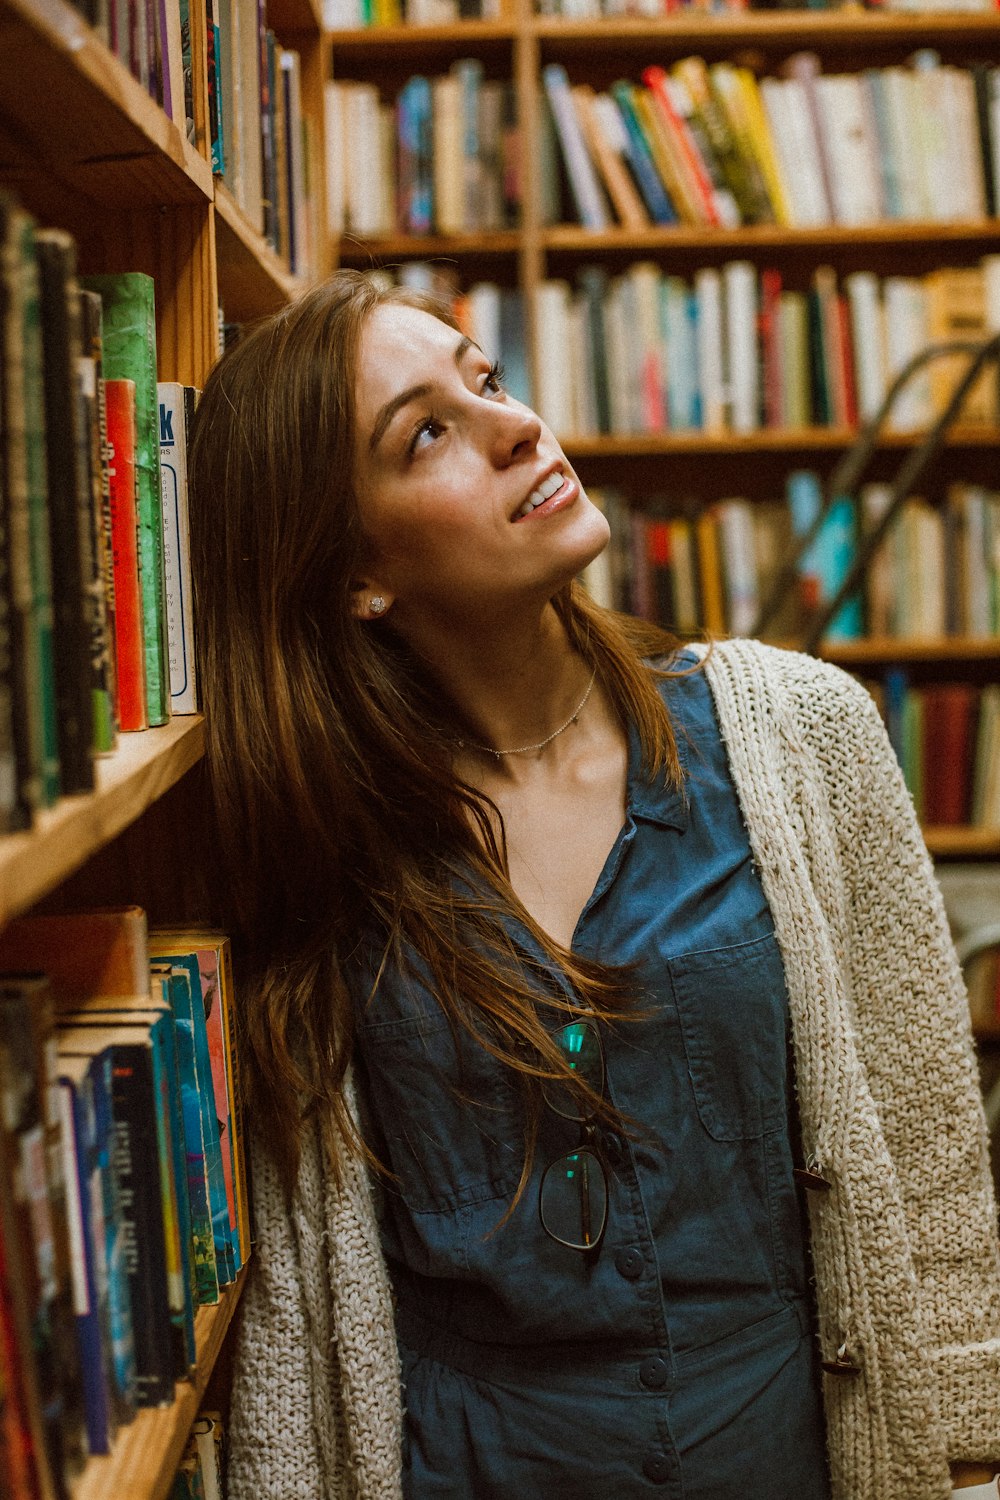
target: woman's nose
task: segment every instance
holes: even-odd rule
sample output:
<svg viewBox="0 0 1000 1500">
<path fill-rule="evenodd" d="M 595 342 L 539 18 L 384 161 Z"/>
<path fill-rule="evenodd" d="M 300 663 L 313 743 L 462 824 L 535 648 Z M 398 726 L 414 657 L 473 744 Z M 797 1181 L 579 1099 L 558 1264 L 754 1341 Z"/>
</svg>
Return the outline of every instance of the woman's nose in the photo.
<svg viewBox="0 0 1000 1500">
<path fill-rule="evenodd" d="M 541 421 L 532 410 L 518 403 L 497 404 L 495 409 L 497 420 L 494 432 L 494 453 L 496 461 L 503 467 L 533 451 L 539 442 L 542 430 Z"/>
</svg>

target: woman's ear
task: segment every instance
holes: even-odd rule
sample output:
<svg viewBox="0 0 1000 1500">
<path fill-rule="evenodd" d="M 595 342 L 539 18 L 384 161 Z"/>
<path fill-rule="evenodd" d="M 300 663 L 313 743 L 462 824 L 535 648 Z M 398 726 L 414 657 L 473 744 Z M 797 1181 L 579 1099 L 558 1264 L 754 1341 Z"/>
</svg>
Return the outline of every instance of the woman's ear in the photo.
<svg viewBox="0 0 1000 1500">
<path fill-rule="evenodd" d="M 374 620 L 384 617 L 393 603 L 393 595 L 369 581 L 359 581 L 351 590 L 351 612 L 354 617 L 361 620 Z"/>
</svg>

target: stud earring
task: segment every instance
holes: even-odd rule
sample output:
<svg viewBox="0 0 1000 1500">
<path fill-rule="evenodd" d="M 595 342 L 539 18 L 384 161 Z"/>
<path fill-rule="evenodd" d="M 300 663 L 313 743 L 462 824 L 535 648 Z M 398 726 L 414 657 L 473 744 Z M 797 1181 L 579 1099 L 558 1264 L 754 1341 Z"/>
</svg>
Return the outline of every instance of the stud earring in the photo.
<svg viewBox="0 0 1000 1500">
<path fill-rule="evenodd" d="M 369 609 L 370 613 L 377 616 L 382 614 L 385 610 L 387 606 L 386 601 L 382 596 L 373 596 L 369 601 Z"/>
</svg>

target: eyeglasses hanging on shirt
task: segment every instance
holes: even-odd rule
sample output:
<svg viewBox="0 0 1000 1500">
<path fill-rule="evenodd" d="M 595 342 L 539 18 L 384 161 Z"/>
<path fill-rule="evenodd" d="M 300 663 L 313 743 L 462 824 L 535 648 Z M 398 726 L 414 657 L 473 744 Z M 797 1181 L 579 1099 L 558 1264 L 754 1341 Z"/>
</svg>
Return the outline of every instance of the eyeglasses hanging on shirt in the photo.
<svg viewBox="0 0 1000 1500">
<path fill-rule="evenodd" d="M 551 1238 L 566 1247 L 594 1255 L 599 1249 L 607 1223 L 609 1193 L 607 1172 L 598 1151 L 593 1119 L 597 1109 L 584 1110 L 569 1088 L 552 1081 L 543 1090 L 544 1101 L 558 1116 L 580 1124 L 580 1138 L 577 1148 L 549 1165 L 542 1176 L 539 1194 L 539 1211 L 542 1227 Z M 580 1076 L 601 1099 L 605 1098 L 606 1070 L 603 1047 L 598 1030 L 590 1021 L 571 1022 L 552 1034 L 570 1069 Z"/>
</svg>

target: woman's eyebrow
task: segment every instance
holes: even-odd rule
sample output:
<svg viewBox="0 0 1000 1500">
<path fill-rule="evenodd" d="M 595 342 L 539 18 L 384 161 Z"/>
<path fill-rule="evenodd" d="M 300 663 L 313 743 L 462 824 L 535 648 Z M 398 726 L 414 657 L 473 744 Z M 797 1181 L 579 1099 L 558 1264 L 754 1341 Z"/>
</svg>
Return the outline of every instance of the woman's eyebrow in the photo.
<svg viewBox="0 0 1000 1500">
<path fill-rule="evenodd" d="M 424 382 L 407 389 L 395 396 L 381 408 L 374 423 L 369 444 L 369 452 L 374 452 L 388 427 L 398 411 L 414 400 L 419 399 L 429 394 L 433 388 L 430 384 Z M 459 365 L 470 347 L 478 349 L 478 345 L 469 336 L 463 336 L 456 347 L 453 356 L 455 363 Z"/>
</svg>

